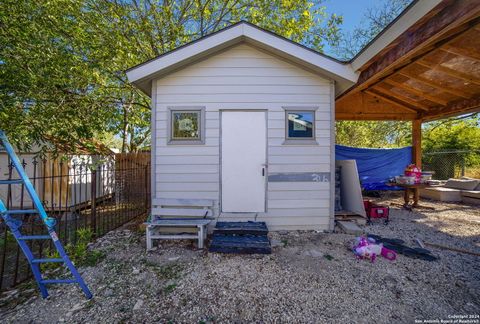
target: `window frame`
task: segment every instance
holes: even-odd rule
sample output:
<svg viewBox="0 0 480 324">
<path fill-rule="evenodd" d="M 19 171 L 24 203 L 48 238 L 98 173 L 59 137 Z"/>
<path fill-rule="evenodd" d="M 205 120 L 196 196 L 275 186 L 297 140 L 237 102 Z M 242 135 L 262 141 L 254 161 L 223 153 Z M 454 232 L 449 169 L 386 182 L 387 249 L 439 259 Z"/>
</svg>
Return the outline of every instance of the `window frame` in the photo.
<svg viewBox="0 0 480 324">
<path fill-rule="evenodd" d="M 200 145 L 205 144 L 205 107 L 201 106 L 168 106 L 167 109 L 167 136 L 168 138 L 167 145 Z M 173 121 L 174 123 L 173 113 L 183 112 L 185 113 L 198 112 L 199 114 L 198 118 L 199 130 L 198 128 L 199 138 L 197 139 L 181 139 L 173 137 Z"/>
<path fill-rule="evenodd" d="M 283 108 L 285 112 L 284 116 L 285 120 L 285 141 L 282 143 L 286 145 L 291 144 L 296 145 L 300 144 L 313 145 L 318 145 L 318 142 L 316 140 L 316 112 L 318 109 L 318 107 L 306 106 L 307 107 L 295 106 L 286 106 L 281 108 Z M 289 113 L 294 113 L 297 112 L 307 112 L 312 113 L 313 117 L 312 122 L 313 123 L 312 128 L 312 137 L 306 138 L 308 137 L 289 137 L 289 121 L 288 117 Z"/>
</svg>

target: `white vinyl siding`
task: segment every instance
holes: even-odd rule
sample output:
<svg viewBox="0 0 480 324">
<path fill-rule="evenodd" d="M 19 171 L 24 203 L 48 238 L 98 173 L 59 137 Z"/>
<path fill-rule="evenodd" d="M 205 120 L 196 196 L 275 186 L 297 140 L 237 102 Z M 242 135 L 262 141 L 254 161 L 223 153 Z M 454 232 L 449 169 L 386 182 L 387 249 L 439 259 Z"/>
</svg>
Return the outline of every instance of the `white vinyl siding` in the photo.
<svg viewBox="0 0 480 324">
<path fill-rule="evenodd" d="M 219 111 L 228 109 L 245 110 L 267 110 L 268 138 L 268 172 L 331 172 L 331 131 L 333 123 L 331 119 L 331 81 L 246 44 L 241 44 L 156 80 L 154 103 L 156 107 L 154 127 L 156 136 L 154 151 L 155 157 L 155 184 L 156 198 L 166 198 L 215 199 L 215 218 L 219 212 L 220 184 L 220 118 Z M 328 229 L 330 220 L 330 184 L 310 182 L 269 182 L 267 194 L 267 213 L 258 215 L 257 221 L 266 221 L 270 229 Z M 167 110 L 177 106 L 205 106 L 205 143 L 201 145 L 167 145 Z M 318 145 L 285 145 L 285 111 L 282 107 L 289 106 L 315 108 L 315 139 Z M 224 219 L 253 220 L 225 214 Z"/>
</svg>

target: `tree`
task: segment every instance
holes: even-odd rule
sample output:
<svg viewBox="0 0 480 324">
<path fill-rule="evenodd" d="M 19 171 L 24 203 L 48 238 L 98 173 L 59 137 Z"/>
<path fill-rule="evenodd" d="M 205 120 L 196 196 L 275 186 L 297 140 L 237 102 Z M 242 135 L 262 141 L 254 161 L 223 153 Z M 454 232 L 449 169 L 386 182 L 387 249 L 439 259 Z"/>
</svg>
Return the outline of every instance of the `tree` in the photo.
<svg viewBox="0 0 480 324">
<path fill-rule="evenodd" d="M 355 27 L 352 32 L 342 32 L 337 44 L 333 48 L 335 55 L 340 59 L 347 61 L 351 59 L 361 51 L 371 41 L 404 11 L 407 6 L 411 4 L 413 0 L 386 0 L 379 5 L 367 9 L 359 26 Z"/>
<path fill-rule="evenodd" d="M 384 148 L 382 147 L 401 147 L 411 145 L 411 122 L 403 122 L 387 121 L 383 122 L 375 121 L 338 121 L 336 124 L 336 143 L 343 145 L 357 147 Z"/>
<path fill-rule="evenodd" d="M 337 42 L 341 17 L 334 15 L 328 17 L 324 9 L 306 0 L 180 0 L 176 1 L 124 0 L 54 0 L 50 1 L 4 0 L 0 18 L 0 82 L 0 128 L 4 129 L 18 146 L 23 147 L 32 143 L 43 144 L 51 138 L 70 143 L 92 139 L 101 141 L 110 139 L 114 133 L 122 138 L 121 151 L 133 151 L 149 145 L 150 136 L 149 123 L 150 114 L 148 98 L 128 82 L 124 72 L 128 68 L 243 19 L 296 41 L 321 50 L 325 41 Z"/>
<path fill-rule="evenodd" d="M 457 171 L 469 167 L 478 173 L 480 168 L 480 116 L 479 113 L 427 123 L 423 129 L 423 148 L 425 153 L 423 160 L 426 167 L 436 171 L 436 177 L 440 179 L 446 179 L 459 175 Z"/>
<path fill-rule="evenodd" d="M 336 143 L 344 145 L 360 147 L 393 147 L 406 146 L 411 144 L 411 129 L 410 123 L 406 122 L 382 121 L 338 121 L 336 124 Z M 348 61 L 356 55 L 373 39 L 397 17 L 413 0 L 388 0 L 377 6 L 367 9 L 362 21 L 352 32 L 342 32 L 337 44 L 333 47 L 333 51 L 338 58 Z"/>
</svg>

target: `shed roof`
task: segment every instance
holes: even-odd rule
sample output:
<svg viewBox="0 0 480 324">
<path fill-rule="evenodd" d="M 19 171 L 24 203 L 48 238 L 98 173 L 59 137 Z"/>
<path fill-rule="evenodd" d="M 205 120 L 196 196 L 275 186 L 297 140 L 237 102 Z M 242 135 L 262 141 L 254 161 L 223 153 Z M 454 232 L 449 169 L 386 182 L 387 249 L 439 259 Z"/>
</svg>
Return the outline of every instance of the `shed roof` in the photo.
<svg viewBox="0 0 480 324">
<path fill-rule="evenodd" d="M 242 21 L 235 24 L 161 55 L 153 59 L 131 68 L 126 71 L 129 80 L 147 94 L 151 95 L 151 81 L 180 68 L 239 43 L 246 42 L 305 67 L 310 71 L 336 81 L 337 85 L 337 93 L 340 93 L 353 85 L 357 81 L 358 75 L 349 65 L 325 55 L 247 22 Z"/>
</svg>

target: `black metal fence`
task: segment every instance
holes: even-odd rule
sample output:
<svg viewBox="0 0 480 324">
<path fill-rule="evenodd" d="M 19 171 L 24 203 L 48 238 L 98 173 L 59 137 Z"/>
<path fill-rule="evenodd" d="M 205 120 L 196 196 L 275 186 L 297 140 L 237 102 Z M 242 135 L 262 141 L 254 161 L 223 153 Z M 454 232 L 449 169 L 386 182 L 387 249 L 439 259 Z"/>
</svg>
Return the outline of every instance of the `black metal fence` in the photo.
<svg viewBox="0 0 480 324">
<path fill-rule="evenodd" d="M 430 171 L 435 171 L 434 179 L 445 180 L 451 178 L 457 178 L 462 176 L 466 176 L 476 178 L 480 178 L 480 151 L 450 150 L 452 151 L 440 151 L 424 152 L 422 158 L 422 169 Z"/>
<path fill-rule="evenodd" d="M 131 153 L 127 154 L 118 154 L 106 157 L 86 155 L 74 156 L 65 156 L 55 159 L 42 159 L 29 154 L 20 157 L 26 170 L 50 217 L 54 217 L 57 221 L 56 230 L 63 244 L 76 244 L 79 229 L 89 229 L 94 237 L 98 237 L 138 217 L 146 214 L 150 206 L 150 153 Z M 0 220 L 0 290 L 15 286 L 31 277 L 30 268 L 15 240 L 4 223 Z M 23 185 L 2 185 L 0 189 L 0 197 L 9 209 L 30 209 L 34 206 Z M 27 214 L 18 216 L 23 224 L 20 231 L 28 235 L 46 233 L 46 228 L 37 217 Z M 0 179 L 14 179 L 18 177 L 6 154 L 0 154 Z M 29 243 L 34 254 L 41 257 L 51 250 L 51 241 L 35 241 Z"/>
</svg>

